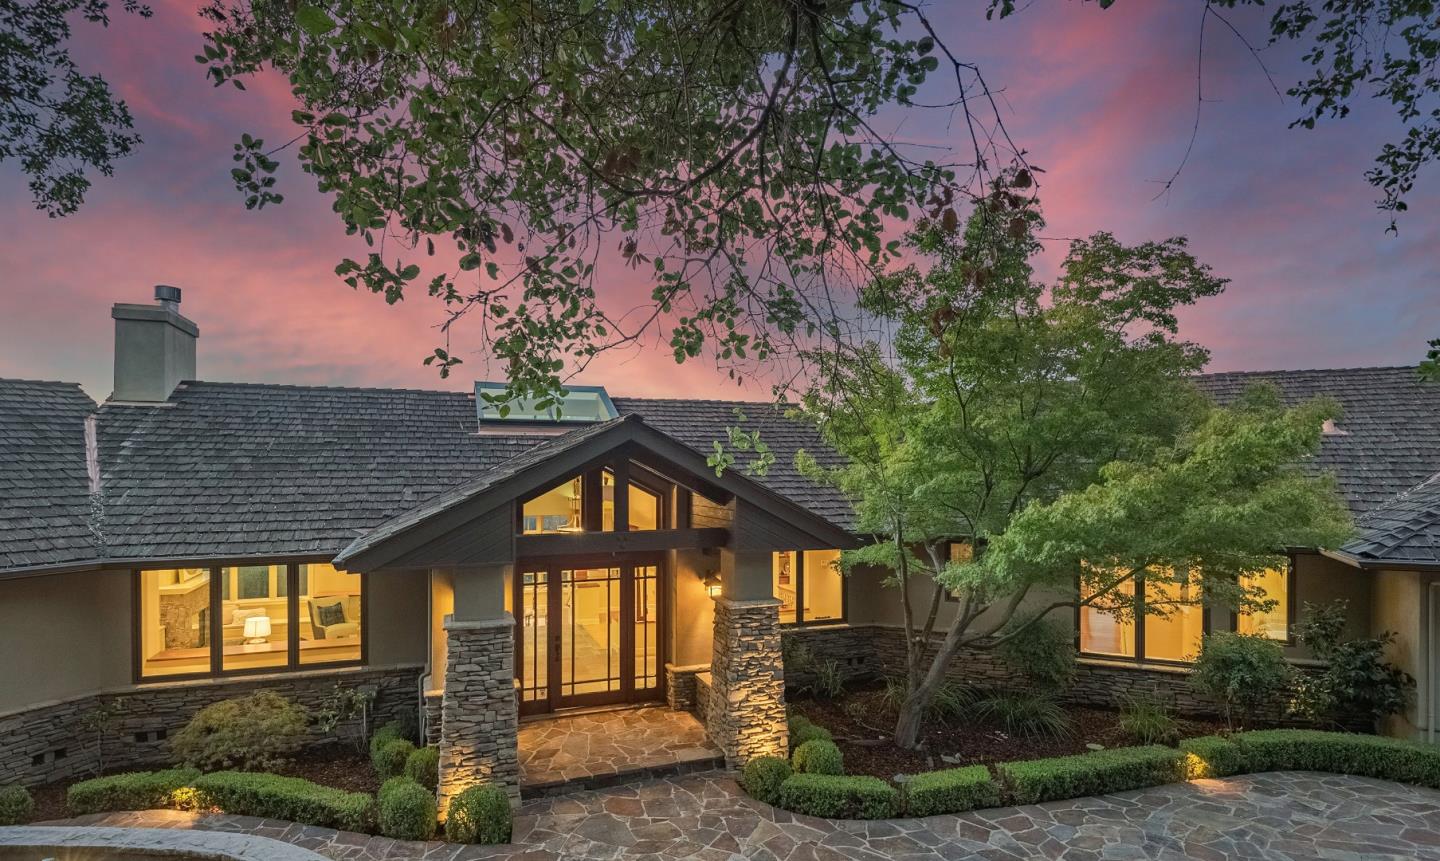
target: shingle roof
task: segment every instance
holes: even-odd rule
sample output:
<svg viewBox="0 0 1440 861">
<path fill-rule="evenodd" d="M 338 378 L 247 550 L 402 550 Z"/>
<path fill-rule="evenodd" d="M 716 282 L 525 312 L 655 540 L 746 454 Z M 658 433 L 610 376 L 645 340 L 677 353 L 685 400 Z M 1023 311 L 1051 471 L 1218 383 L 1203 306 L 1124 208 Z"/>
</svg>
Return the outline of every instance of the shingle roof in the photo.
<svg viewBox="0 0 1440 861">
<path fill-rule="evenodd" d="M 1357 517 L 1386 503 L 1440 472 L 1440 384 L 1422 383 L 1414 366 L 1352 369 L 1214 373 L 1197 378 L 1199 386 L 1222 403 L 1232 400 L 1254 382 L 1274 383 L 1288 404 L 1320 396 L 1330 396 L 1339 402 L 1344 412 L 1335 424 L 1344 433 L 1325 436 L 1314 462 L 1315 468 L 1333 473 L 1352 513 Z"/>
<path fill-rule="evenodd" d="M 85 418 L 96 406 L 77 384 L 0 379 L 0 570 L 92 560 L 99 555 L 90 526 L 90 501 L 85 442 Z"/>
<path fill-rule="evenodd" d="M 1440 564 L 1440 472 L 1426 482 L 1361 517 L 1358 524 L 1360 535 L 1340 549 L 1361 562 L 1382 562 L 1388 564 Z"/>
</svg>

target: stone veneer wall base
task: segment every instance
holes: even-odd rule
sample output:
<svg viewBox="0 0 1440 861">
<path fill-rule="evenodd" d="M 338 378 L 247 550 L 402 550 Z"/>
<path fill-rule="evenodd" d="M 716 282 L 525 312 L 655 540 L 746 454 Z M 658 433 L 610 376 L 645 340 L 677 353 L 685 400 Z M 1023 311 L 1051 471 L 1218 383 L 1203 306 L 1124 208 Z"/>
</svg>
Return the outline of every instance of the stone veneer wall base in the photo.
<svg viewBox="0 0 1440 861">
<path fill-rule="evenodd" d="M 720 597 L 715 602 L 713 660 L 710 670 L 710 688 L 706 696 L 706 728 L 711 740 L 723 751 L 730 765 L 742 766 L 752 758 L 764 755 L 785 756 L 788 751 L 783 665 L 777 600 L 735 601 Z"/>
<path fill-rule="evenodd" d="M 474 784 L 495 783 L 504 788 L 515 807 L 520 802 L 518 751 L 518 702 L 514 672 L 514 618 L 508 614 L 500 618 L 480 621 L 445 621 L 448 645 L 446 678 L 441 709 L 439 805 L 442 819 L 452 797 Z"/>
</svg>

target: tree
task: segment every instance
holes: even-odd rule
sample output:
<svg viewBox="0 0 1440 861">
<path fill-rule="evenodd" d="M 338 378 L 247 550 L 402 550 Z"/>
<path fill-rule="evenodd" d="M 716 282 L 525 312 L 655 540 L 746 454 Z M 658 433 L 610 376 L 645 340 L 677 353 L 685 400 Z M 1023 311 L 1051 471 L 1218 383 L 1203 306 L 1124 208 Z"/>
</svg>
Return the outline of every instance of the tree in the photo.
<svg viewBox="0 0 1440 861">
<path fill-rule="evenodd" d="M 923 211 L 954 228 L 962 217 L 956 210 L 1002 166 L 1024 157 L 1008 139 L 979 71 L 950 53 L 918 6 L 890 1 L 710 0 L 679 4 L 649 0 L 552 0 L 455 4 L 438 0 L 218 0 L 203 12 L 212 23 L 203 58 L 217 86 L 273 66 L 287 77 L 300 106 L 294 113 L 298 162 L 328 194 L 346 228 L 374 248 L 365 259 L 344 259 L 335 271 L 352 287 L 381 293 L 391 303 L 422 290 L 445 303 L 445 330 L 469 312 L 481 315 L 493 354 L 507 364 L 512 395 L 546 397 L 602 351 L 661 336 L 678 362 L 709 352 L 723 366 L 769 362 L 843 337 L 855 285 L 892 266 L 901 247 L 888 231 Z M 907 143 L 877 119 L 883 110 L 923 104 L 956 116 L 966 157 Z M 248 136 L 238 144 L 233 175 L 250 208 L 276 203 L 277 147 Z M 633 269 L 651 288 L 649 299 L 621 316 L 601 307 L 593 278 L 605 254 Z M 446 341 L 426 360 L 445 373 L 457 362 Z"/>
<path fill-rule="evenodd" d="M 1192 578 L 1204 598 L 1244 607 L 1266 606 L 1258 591 L 1242 587 L 1238 576 L 1276 566 L 1285 546 L 1335 546 L 1346 534 L 1348 517 L 1329 480 L 1304 474 L 1296 465 L 1319 446 L 1323 420 L 1336 412 L 1328 401 L 1282 409 L 1275 391 L 1255 391 L 1225 409 L 1209 403 L 1188 378 L 1204 366 L 1206 351 L 1177 337 L 1176 309 L 1220 292 L 1225 282 L 1192 257 L 1180 238 L 1128 247 L 1106 233 L 1073 242 L 1055 284 L 1036 281 L 1028 259 L 1038 249 L 1039 214 L 1001 186 L 979 206 L 958 241 L 925 229 L 914 238 L 918 249 L 936 256 L 931 271 L 906 270 L 864 294 L 865 307 L 895 325 L 893 344 L 873 344 L 835 359 L 828 375 L 806 395 L 805 408 L 849 463 L 829 471 L 802 459 L 807 471 L 840 487 L 855 502 L 860 531 L 875 538 L 843 556 L 845 566 L 876 565 L 891 569 L 901 603 L 907 648 L 906 697 L 894 732 L 897 745 L 914 746 L 924 710 L 963 649 L 995 649 L 1056 611 L 1084 604 L 1123 618 L 1137 611 L 1130 592 L 1141 578 L 1152 589 Z M 967 560 L 950 561 L 946 542 L 963 538 L 982 550 Z M 1146 613 L 1168 615 L 1183 603 L 1179 598 L 1143 602 Z M 959 599 L 952 625 L 936 623 L 947 592 Z"/>
<path fill-rule="evenodd" d="M 70 15 L 78 13 L 83 21 L 108 27 L 108 0 L 0 0 L 0 163 L 14 159 L 30 178 L 29 186 L 36 207 L 54 218 L 76 212 L 91 184 L 87 171 L 113 175 L 113 162 L 128 155 L 141 140 L 132 130 L 132 117 L 125 103 L 115 98 L 103 76 L 81 74 L 69 53 Z M 151 9 L 135 0 L 123 0 L 122 10 L 148 19 Z"/>
</svg>

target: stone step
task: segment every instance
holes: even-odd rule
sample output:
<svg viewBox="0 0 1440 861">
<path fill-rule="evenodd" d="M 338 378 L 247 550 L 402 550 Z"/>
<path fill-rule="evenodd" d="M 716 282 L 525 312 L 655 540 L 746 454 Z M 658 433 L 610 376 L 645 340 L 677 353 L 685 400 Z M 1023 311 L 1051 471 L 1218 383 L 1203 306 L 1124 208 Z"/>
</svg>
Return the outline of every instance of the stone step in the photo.
<svg viewBox="0 0 1440 861">
<path fill-rule="evenodd" d="M 528 782 L 522 778 L 520 792 L 522 800 L 563 795 L 642 782 L 650 779 L 665 778 L 725 768 L 724 754 L 714 753 L 649 765 L 642 765 L 559 779 Z"/>
</svg>

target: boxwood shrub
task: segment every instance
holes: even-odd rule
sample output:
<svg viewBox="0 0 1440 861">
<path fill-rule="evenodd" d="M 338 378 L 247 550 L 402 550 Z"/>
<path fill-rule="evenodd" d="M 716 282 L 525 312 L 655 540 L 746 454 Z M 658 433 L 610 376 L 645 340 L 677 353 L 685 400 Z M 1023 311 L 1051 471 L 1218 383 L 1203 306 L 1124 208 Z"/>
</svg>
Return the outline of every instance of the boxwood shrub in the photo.
<svg viewBox="0 0 1440 861">
<path fill-rule="evenodd" d="M 815 774 L 793 774 L 781 784 L 779 807 L 797 813 L 820 817 L 850 819 L 878 819 L 896 817 L 899 811 L 899 792 L 888 783 L 876 777 Z"/>
<path fill-rule="evenodd" d="M 28 790 L 18 785 L 0 786 L 0 826 L 11 826 L 23 824 L 30 818 L 34 808 L 34 802 Z"/>
<path fill-rule="evenodd" d="M 436 799 L 432 793 L 410 777 L 398 776 L 385 781 L 378 794 L 377 809 L 377 822 L 381 835 L 402 840 L 428 840 L 434 836 L 437 823 Z"/>
<path fill-rule="evenodd" d="M 176 800 L 176 792 L 190 786 L 201 775 L 197 769 L 178 768 L 158 771 L 123 773 L 95 778 L 75 783 L 67 789 L 67 808 L 71 814 L 78 815 L 114 811 L 144 810 L 170 807 Z"/>
<path fill-rule="evenodd" d="M 833 735 L 829 730 L 812 722 L 802 715 L 793 715 L 787 719 L 787 725 L 790 747 L 792 751 L 809 741 L 816 739 L 822 739 L 828 741 L 833 741 Z"/>
<path fill-rule="evenodd" d="M 372 754 L 372 762 L 378 776 L 383 780 L 402 775 L 409 757 L 417 750 L 414 744 L 406 739 L 398 738 L 387 741 Z"/>
<path fill-rule="evenodd" d="M 1252 771 L 1296 770 L 1314 770 L 1392 780 L 1440 789 L 1440 747 L 1405 740 L 1366 735 L 1308 730 L 1263 730 L 1237 734 L 1235 738 Z"/>
<path fill-rule="evenodd" d="M 369 742 L 369 752 L 373 764 L 379 752 L 384 746 L 393 741 L 404 738 L 402 727 L 398 721 L 391 721 L 377 729 L 372 735 Z"/>
<path fill-rule="evenodd" d="M 509 798 L 504 790 L 492 783 L 468 787 L 451 800 L 444 827 L 445 839 L 450 842 L 476 844 L 496 844 L 509 842 L 512 828 L 512 815 Z"/>
<path fill-rule="evenodd" d="M 762 802 L 772 805 L 778 803 L 781 784 L 794 773 L 788 760 L 774 756 L 761 756 L 750 760 L 742 770 L 741 785 L 750 796 Z"/>
<path fill-rule="evenodd" d="M 1179 750 L 1159 745 L 1112 749 L 1071 756 L 1000 764 L 995 768 L 1005 786 L 1018 803 L 1025 804 L 1103 794 L 1184 780 L 1183 758 Z"/>
<path fill-rule="evenodd" d="M 831 775 L 844 775 L 843 754 L 834 742 L 824 738 L 813 738 L 796 747 L 792 755 L 791 762 L 795 772 Z"/>
<path fill-rule="evenodd" d="M 1227 738 L 1212 735 L 1188 739 L 1180 742 L 1179 747 L 1184 757 L 1185 779 L 1214 778 L 1232 776 L 1249 770 L 1249 765 L 1243 751 L 1235 742 Z"/>
<path fill-rule="evenodd" d="M 438 786 L 438 766 L 439 752 L 437 747 L 428 746 L 417 749 L 410 754 L 404 765 L 404 775 L 412 779 L 431 792 L 435 792 Z"/>
<path fill-rule="evenodd" d="M 227 813 L 287 820 L 298 823 L 354 831 L 367 831 L 375 820 L 375 801 L 372 796 L 323 786 L 299 778 L 260 773 L 236 772 L 217 772 L 199 776 L 194 782 L 197 802 L 203 806 L 213 806 Z"/>
<path fill-rule="evenodd" d="M 908 816 L 928 816 L 947 813 L 956 813 L 1001 805 L 1001 790 L 984 764 L 922 773 L 911 777 L 904 787 L 905 806 Z"/>
</svg>

